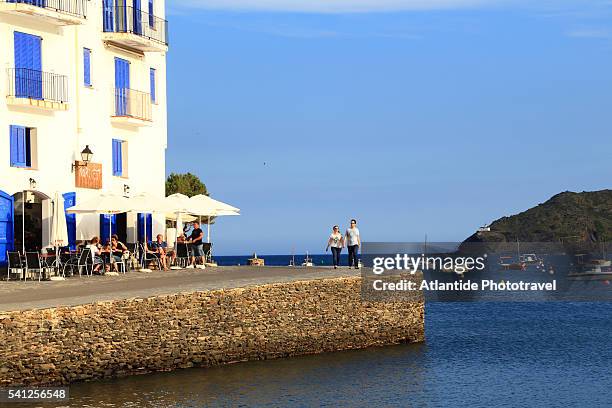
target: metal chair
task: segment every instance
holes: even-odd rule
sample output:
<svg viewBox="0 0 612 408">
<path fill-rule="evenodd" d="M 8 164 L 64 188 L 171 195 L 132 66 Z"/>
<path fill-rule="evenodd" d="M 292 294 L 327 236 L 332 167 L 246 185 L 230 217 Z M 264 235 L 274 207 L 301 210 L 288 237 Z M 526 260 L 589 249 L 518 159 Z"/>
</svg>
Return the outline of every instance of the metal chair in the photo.
<svg viewBox="0 0 612 408">
<path fill-rule="evenodd" d="M 7 251 L 8 268 L 7 271 L 7 281 L 9 281 L 11 273 L 15 274 L 19 273 L 19 279 L 23 278 L 25 273 L 25 267 L 24 267 L 20 253 L 17 251 Z"/>
<path fill-rule="evenodd" d="M 125 274 L 126 272 L 126 265 L 125 260 L 122 253 L 120 251 L 116 251 L 116 252 L 107 253 L 103 258 L 104 262 L 108 259 L 108 264 L 112 266 L 112 265 L 116 265 L 117 267 L 117 271 Z M 115 254 L 117 253 L 121 253 L 121 257 L 119 261 L 115 259 Z"/>
<path fill-rule="evenodd" d="M 188 244 L 184 243 L 177 242 L 176 245 L 176 256 L 175 261 L 178 266 L 185 268 L 189 263 L 190 257 L 189 248 Z"/>
<path fill-rule="evenodd" d="M 48 272 L 48 267 L 44 266 L 41 261 L 40 254 L 37 252 L 31 252 L 25 251 L 25 271 L 24 280 L 27 280 L 28 274 L 34 272 L 38 272 L 38 279 L 40 283 L 42 276 Z"/>
<path fill-rule="evenodd" d="M 212 260 L 212 243 L 205 242 L 205 243 L 201 244 L 203 245 L 204 259 L 205 262 L 211 262 Z"/>
<path fill-rule="evenodd" d="M 77 254 L 69 259 L 64 265 L 63 272 L 65 277 L 66 268 L 70 267 L 74 275 L 74 268 L 78 271 L 80 278 L 82 275 L 82 270 L 84 269 L 87 276 L 90 264 L 92 267 L 89 271 L 93 271 L 93 265 L 91 258 L 91 250 L 88 248 L 84 248 Z"/>
<path fill-rule="evenodd" d="M 141 265 L 143 269 L 146 268 L 149 262 L 155 262 L 158 270 L 161 270 L 161 264 L 159 258 L 159 256 L 155 253 L 154 253 L 147 251 L 145 245 L 141 243 L 138 244 L 140 252 Z"/>
</svg>

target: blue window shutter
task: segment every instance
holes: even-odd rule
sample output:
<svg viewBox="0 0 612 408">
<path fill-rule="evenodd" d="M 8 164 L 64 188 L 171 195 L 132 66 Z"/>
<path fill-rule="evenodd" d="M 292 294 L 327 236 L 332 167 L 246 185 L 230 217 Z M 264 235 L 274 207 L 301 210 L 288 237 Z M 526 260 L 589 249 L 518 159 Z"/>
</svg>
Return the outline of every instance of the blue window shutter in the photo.
<svg viewBox="0 0 612 408">
<path fill-rule="evenodd" d="M 117 172 L 119 176 L 122 176 L 123 175 L 122 166 L 122 141 L 118 140 L 117 143 Z"/>
<path fill-rule="evenodd" d="M 11 166 L 24 167 L 26 166 L 26 160 L 27 156 L 26 151 L 26 128 L 22 126 L 10 125 L 10 160 Z"/>
<path fill-rule="evenodd" d="M 41 55 L 41 38 L 37 36 L 29 35 L 29 46 L 28 55 L 31 60 L 31 69 L 32 69 L 29 88 L 30 90 L 30 97 L 34 99 L 43 99 L 43 87 Z"/>
<path fill-rule="evenodd" d="M 150 68 L 150 86 L 151 100 L 154 104 L 156 101 L 156 71 L 154 68 Z"/>
<path fill-rule="evenodd" d="M 116 162 L 117 162 L 116 150 L 117 148 L 116 141 L 114 138 L 112 141 L 112 172 L 113 176 L 117 176 L 117 166 Z"/>
<path fill-rule="evenodd" d="M 84 85 L 87 86 L 91 86 L 90 62 L 91 56 L 91 50 L 87 48 L 83 49 L 84 72 Z"/>
<path fill-rule="evenodd" d="M 112 144 L 112 151 L 113 173 L 114 176 L 122 176 L 122 140 L 113 139 Z"/>
<path fill-rule="evenodd" d="M 149 26 L 152 28 L 154 28 L 154 13 L 153 0 L 149 0 L 148 2 Z"/>
<path fill-rule="evenodd" d="M 114 27 L 113 20 L 113 0 L 103 0 L 103 32 L 112 32 Z"/>
</svg>

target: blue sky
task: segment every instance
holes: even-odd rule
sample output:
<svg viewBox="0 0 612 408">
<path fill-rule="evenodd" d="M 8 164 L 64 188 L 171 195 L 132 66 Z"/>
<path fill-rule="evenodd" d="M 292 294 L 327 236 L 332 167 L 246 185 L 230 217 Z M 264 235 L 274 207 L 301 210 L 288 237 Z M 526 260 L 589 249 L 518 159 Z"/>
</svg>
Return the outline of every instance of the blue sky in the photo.
<svg viewBox="0 0 612 408">
<path fill-rule="evenodd" d="M 167 172 L 195 172 L 206 183 L 212 196 L 242 208 L 242 217 L 223 217 L 212 229 L 216 255 L 322 252 L 332 224 L 347 225 L 350 218 L 357 217 L 364 241 L 420 241 L 427 234 L 430 241 L 464 240 L 480 225 L 539 204 L 558 192 L 612 188 L 612 1 L 531 1 L 431 0 L 311 0 L 171 0 L 167 4 L 171 46 L 168 55 L 169 146 L 167 153 Z"/>
</svg>

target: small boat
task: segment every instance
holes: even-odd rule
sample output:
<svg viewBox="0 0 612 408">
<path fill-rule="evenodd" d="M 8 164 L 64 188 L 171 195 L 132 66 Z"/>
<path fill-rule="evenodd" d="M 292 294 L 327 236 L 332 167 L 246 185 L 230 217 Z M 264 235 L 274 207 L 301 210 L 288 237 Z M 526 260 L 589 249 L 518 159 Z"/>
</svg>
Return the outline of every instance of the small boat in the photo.
<svg viewBox="0 0 612 408">
<path fill-rule="evenodd" d="M 569 272 L 568 277 L 596 277 L 601 276 L 608 277 L 612 277 L 612 261 L 603 259 L 595 259 L 582 264 L 578 271 Z"/>
<path fill-rule="evenodd" d="M 292 257 L 289 262 L 288 266 L 291 267 L 295 267 L 295 257 L 293 254 Z"/>
<path fill-rule="evenodd" d="M 248 259 L 247 261 L 247 265 L 252 266 L 264 266 L 265 264 L 265 262 L 263 258 L 258 258 L 256 253 L 254 253 L 252 258 Z"/>
<path fill-rule="evenodd" d="M 505 270 L 521 270 L 523 271 L 527 269 L 527 267 L 526 263 L 522 262 L 511 262 L 512 257 L 507 257 L 503 256 L 501 257 L 500 258 L 499 265 Z"/>
<path fill-rule="evenodd" d="M 529 265 L 537 265 L 541 263 L 543 261 L 535 254 L 522 254 L 524 255 L 520 255 L 519 260 L 523 263 Z"/>
<path fill-rule="evenodd" d="M 308 267 L 313 267 L 314 265 L 313 261 L 311 257 L 309 257 L 308 252 L 306 252 L 306 256 L 303 261 L 301 265 L 301 266 Z"/>
</svg>

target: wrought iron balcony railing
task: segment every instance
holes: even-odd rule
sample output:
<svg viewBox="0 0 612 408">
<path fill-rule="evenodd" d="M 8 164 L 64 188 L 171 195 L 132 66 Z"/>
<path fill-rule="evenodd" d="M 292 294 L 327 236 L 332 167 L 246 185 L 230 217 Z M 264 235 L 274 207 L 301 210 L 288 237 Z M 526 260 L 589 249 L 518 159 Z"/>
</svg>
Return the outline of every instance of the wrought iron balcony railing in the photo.
<svg viewBox="0 0 612 408">
<path fill-rule="evenodd" d="M 134 118 L 146 121 L 152 121 L 152 111 L 151 94 L 127 88 L 113 88 L 113 116 L 118 117 L 123 117 Z"/>
<path fill-rule="evenodd" d="M 8 78 L 8 96 L 19 98 L 25 98 L 42 100 L 63 103 L 68 103 L 68 81 L 66 76 L 53 73 L 34 70 L 26 68 L 7 68 Z"/>
<path fill-rule="evenodd" d="M 2 2 L 9 3 L 26 4 L 46 9 L 55 11 L 60 13 L 82 18 L 86 18 L 87 10 L 87 0 L 0 0 Z"/>
<path fill-rule="evenodd" d="M 103 6 L 103 32 L 129 33 L 137 35 L 164 45 L 168 45 L 168 26 L 167 21 L 141 10 L 128 6 L 111 6 L 107 7 Z"/>
</svg>

